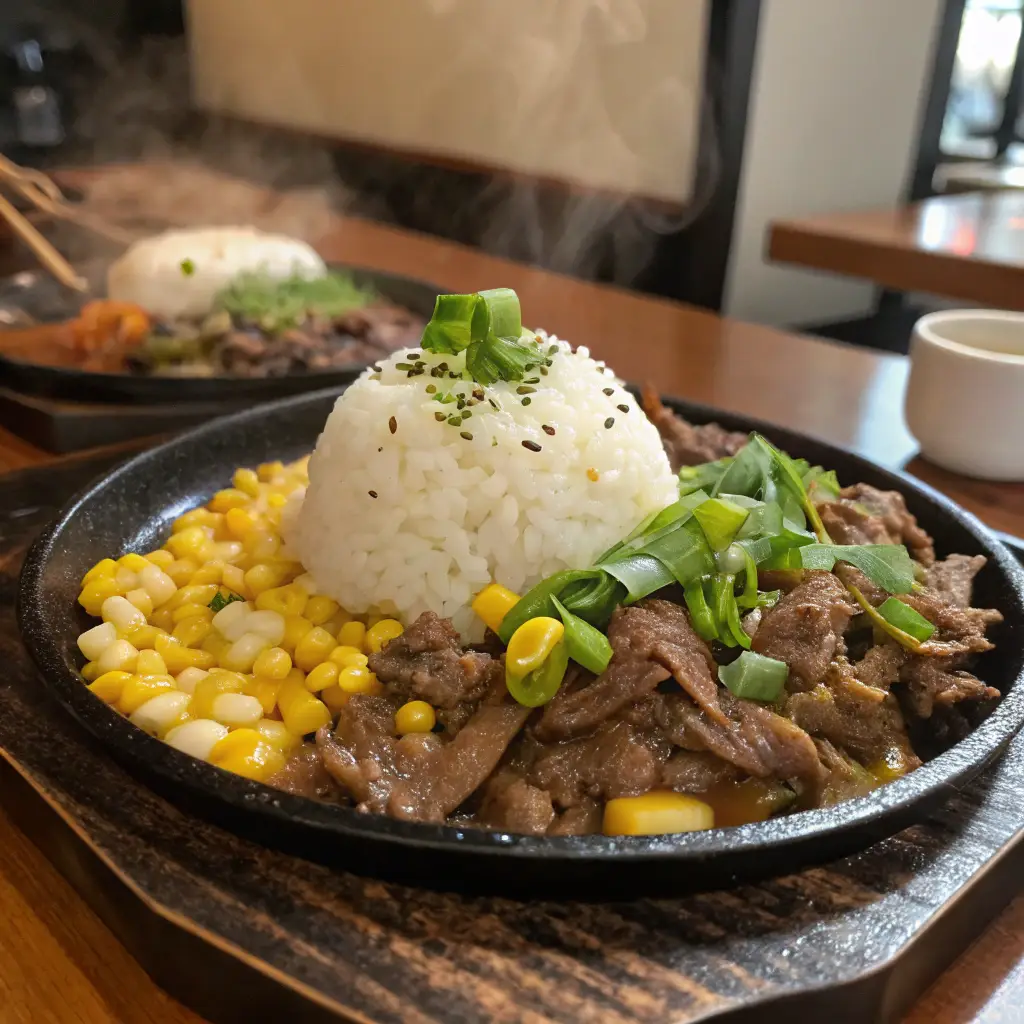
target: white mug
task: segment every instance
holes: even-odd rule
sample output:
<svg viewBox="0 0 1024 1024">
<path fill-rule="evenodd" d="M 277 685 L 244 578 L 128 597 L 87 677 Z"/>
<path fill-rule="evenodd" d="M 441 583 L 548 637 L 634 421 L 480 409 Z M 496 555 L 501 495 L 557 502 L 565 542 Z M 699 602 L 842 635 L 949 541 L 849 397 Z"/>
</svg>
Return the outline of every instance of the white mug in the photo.
<svg viewBox="0 0 1024 1024">
<path fill-rule="evenodd" d="M 949 310 L 926 315 L 915 324 L 910 349 L 911 366 L 905 403 L 907 426 L 920 444 L 922 454 L 933 463 L 960 474 L 989 480 L 1024 481 L 1024 313 L 989 310 Z"/>
</svg>

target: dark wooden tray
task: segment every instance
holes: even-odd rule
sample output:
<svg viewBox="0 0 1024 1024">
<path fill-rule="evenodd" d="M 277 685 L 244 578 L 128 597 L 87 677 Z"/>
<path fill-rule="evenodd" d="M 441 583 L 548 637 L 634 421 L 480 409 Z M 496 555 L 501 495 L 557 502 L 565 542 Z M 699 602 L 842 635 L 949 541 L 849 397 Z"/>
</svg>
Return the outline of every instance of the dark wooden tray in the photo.
<svg viewBox="0 0 1024 1024">
<path fill-rule="evenodd" d="M 7 667 L 0 684 L 0 801 L 161 985 L 212 1020 L 515 1021 L 689 1022 L 698 1020 L 774 1022 L 824 1017 L 832 1024 L 892 1021 L 1020 889 L 1024 844 L 1014 842 L 1024 823 L 1024 737 L 1017 738 L 1002 761 L 923 824 L 835 864 L 758 885 L 676 899 L 586 905 L 457 896 L 366 880 L 263 849 L 182 814 L 126 774 L 51 702 L 36 680 L 15 632 L 13 606 L 17 568 L 32 537 L 66 498 L 107 465 L 92 459 L 0 479 L 0 645 Z"/>
</svg>

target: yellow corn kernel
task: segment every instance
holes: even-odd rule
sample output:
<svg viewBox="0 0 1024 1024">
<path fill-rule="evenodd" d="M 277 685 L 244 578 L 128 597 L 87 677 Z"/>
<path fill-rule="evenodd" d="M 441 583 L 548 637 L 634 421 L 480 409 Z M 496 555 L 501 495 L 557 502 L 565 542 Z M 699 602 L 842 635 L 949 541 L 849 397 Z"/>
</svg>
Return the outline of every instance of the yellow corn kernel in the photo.
<svg viewBox="0 0 1024 1024">
<path fill-rule="evenodd" d="M 210 751 L 209 761 L 216 766 L 255 781 L 262 782 L 267 780 L 285 765 L 286 759 L 283 751 L 263 738 L 259 732 L 251 728 L 239 728 L 231 732 L 216 743 Z"/>
<path fill-rule="evenodd" d="M 130 715 L 150 699 L 160 693 L 172 691 L 177 689 L 174 679 L 167 675 L 157 676 L 144 676 L 133 674 L 125 681 L 120 695 L 117 701 L 117 709 L 126 715 Z"/>
<path fill-rule="evenodd" d="M 345 645 L 339 645 L 332 650 L 329 656 L 329 660 L 341 668 L 356 666 L 362 667 L 368 665 L 368 656 L 357 648 Z"/>
<path fill-rule="evenodd" d="M 242 539 L 243 550 L 255 559 L 264 560 L 273 558 L 277 555 L 281 545 L 281 541 L 279 535 L 267 526 L 261 526 L 257 525 L 248 531 Z"/>
<path fill-rule="evenodd" d="M 164 549 L 158 549 L 145 555 L 144 558 L 150 563 L 164 570 L 175 560 L 173 555 L 168 551 Z"/>
<path fill-rule="evenodd" d="M 522 677 L 542 666 L 557 644 L 561 641 L 564 634 L 564 625 L 560 620 L 545 616 L 539 616 L 528 620 L 516 630 L 509 641 L 506 654 L 506 666 L 514 675 Z"/>
<path fill-rule="evenodd" d="M 187 604 L 197 604 L 205 609 L 218 593 L 219 588 L 218 584 L 209 584 L 195 585 L 190 583 L 181 587 L 166 604 L 170 609 L 177 609 Z"/>
<path fill-rule="evenodd" d="M 198 569 L 198 562 L 191 558 L 181 558 L 173 561 L 162 570 L 166 573 L 174 583 L 176 587 L 180 588 L 185 586 Z"/>
<path fill-rule="evenodd" d="M 117 562 L 118 566 L 133 572 L 138 573 L 147 567 L 150 563 L 145 557 L 137 553 L 127 553 L 119 558 Z"/>
<path fill-rule="evenodd" d="M 235 488 L 254 498 L 258 497 L 260 493 L 259 480 L 257 473 L 250 469 L 244 468 L 238 468 L 233 475 L 232 483 Z"/>
<path fill-rule="evenodd" d="M 215 531 L 221 524 L 223 516 L 205 507 L 198 507 L 183 514 L 177 518 L 172 526 L 172 533 L 177 534 L 191 528 L 198 527 Z"/>
<path fill-rule="evenodd" d="M 171 674 L 176 674 L 186 668 L 192 667 L 209 670 L 215 666 L 215 657 L 207 651 L 187 647 L 176 639 L 166 635 L 155 637 L 154 648 L 164 659 Z M 197 717 L 209 717 L 207 714 Z"/>
<path fill-rule="evenodd" d="M 603 832 L 607 835 L 656 835 L 704 830 L 714 828 L 714 813 L 711 806 L 693 797 L 669 791 L 654 790 L 640 796 L 615 798 L 606 802 L 603 821 Z"/>
<path fill-rule="evenodd" d="M 176 622 L 172 631 L 171 636 L 183 645 L 190 648 L 201 647 L 203 643 L 211 633 L 213 629 L 211 620 L 212 615 L 203 615 L 191 615 Z"/>
<path fill-rule="evenodd" d="M 104 558 L 87 571 L 82 580 L 82 586 L 96 579 L 104 577 L 113 577 L 118 566 L 117 562 L 110 558 Z"/>
<path fill-rule="evenodd" d="M 224 521 L 226 529 L 230 536 L 241 541 L 258 523 L 259 519 L 258 514 L 248 508 L 242 507 L 235 507 L 226 512 Z"/>
<path fill-rule="evenodd" d="M 152 599 L 146 590 L 142 588 L 137 588 L 127 592 L 125 596 L 128 601 L 133 605 L 147 618 L 153 613 L 153 603 Z"/>
<path fill-rule="evenodd" d="M 120 595 L 121 591 L 113 577 L 102 575 L 94 578 L 84 586 L 79 596 L 78 601 L 88 614 L 95 617 L 100 617 L 103 603 L 107 598 Z"/>
<path fill-rule="evenodd" d="M 139 676 L 160 675 L 168 675 L 167 665 L 162 656 L 154 650 L 141 650 L 137 656 L 135 671 Z"/>
<path fill-rule="evenodd" d="M 268 483 L 285 473 L 285 465 L 280 461 L 273 461 L 260 464 L 257 468 L 256 474 L 259 481 Z"/>
<path fill-rule="evenodd" d="M 331 713 L 325 704 L 314 696 L 304 685 L 289 679 L 283 683 L 278 693 L 278 706 L 285 726 L 295 735 L 301 736 L 314 732 L 331 721 Z"/>
<path fill-rule="evenodd" d="M 212 610 L 208 606 L 192 603 L 187 603 L 173 610 L 172 615 L 172 622 L 176 625 L 185 620 L 196 618 L 208 622 L 212 622 L 214 614 Z"/>
<path fill-rule="evenodd" d="M 337 685 L 344 691 L 350 694 L 362 693 L 367 694 L 377 693 L 381 687 L 375 675 L 366 666 L 350 666 L 340 670 L 337 679 Z"/>
<path fill-rule="evenodd" d="M 170 633 L 174 626 L 173 615 L 172 609 L 166 607 L 162 607 L 152 613 L 149 617 L 149 624 L 157 628 L 166 633 Z"/>
<path fill-rule="evenodd" d="M 498 632 L 505 616 L 520 599 L 520 596 L 504 586 L 495 583 L 484 588 L 473 600 L 471 606 L 476 615 L 494 632 Z"/>
<path fill-rule="evenodd" d="M 288 503 L 288 496 L 279 492 L 272 492 L 267 497 L 267 503 L 271 510 L 280 510 Z"/>
<path fill-rule="evenodd" d="M 365 640 L 365 646 L 367 653 L 377 653 L 390 641 L 402 635 L 404 629 L 399 621 L 389 618 L 383 618 L 367 630 Z"/>
<path fill-rule="evenodd" d="M 225 565 L 222 575 L 222 582 L 225 587 L 243 598 L 248 599 L 252 596 L 249 592 L 244 579 L 244 571 L 241 567 L 233 565 Z"/>
<path fill-rule="evenodd" d="M 166 636 L 168 633 L 153 623 L 133 628 L 125 634 L 125 638 L 138 650 L 154 649 L 157 636 Z"/>
<path fill-rule="evenodd" d="M 119 700 L 126 684 L 132 678 L 132 674 L 127 672 L 114 670 L 102 674 L 92 680 L 87 688 L 107 704 L 114 704 Z"/>
<path fill-rule="evenodd" d="M 273 647 L 263 651 L 257 656 L 253 668 L 254 675 L 280 681 L 286 678 L 292 667 L 292 660 L 288 652 L 280 647 Z"/>
<path fill-rule="evenodd" d="M 263 718 L 253 727 L 265 740 L 286 754 L 293 750 L 301 744 L 301 738 L 289 732 L 283 722 L 268 718 Z"/>
<path fill-rule="evenodd" d="M 326 705 L 333 715 L 337 715 L 354 695 L 343 690 L 339 686 L 334 685 L 323 690 L 319 693 L 319 697 Z"/>
<path fill-rule="evenodd" d="M 265 715 L 270 715 L 276 707 L 279 690 L 283 684 L 283 680 L 270 678 L 264 676 L 254 675 L 247 676 L 242 692 L 259 700 Z"/>
<path fill-rule="evenodd" d="M 259 593 L 255 600 L 256 608 L 260 610 L 273 610 L 284 616 L 295 616 L 302 615 L 307 603 L 308 597 L 305 591 L 293 583 L 283 586 L 270 588 Z"/>
<path fill-rule="evenodd" d="M 892 746 L 887 749 L 882 757 L 868 766 L 868 770 L 881 784 L 887 784 L 905 775 L 910 769 L 906 751 L 898 746 Z"/>
<path fill-rule="evenodd" d="M 363 650 L 366 632 L 366 627 L 362 621 L 354 620 L 344 624 L 338 632 L 337 637 L 339 645 L 354 648 L 358 650 Z"/>
<path fill-rule="evenodd" d="M 96 680 L 101 673 L 96 661 L 89 661 L 81 668 L 80 673 L 87 682 L 92 682 Z"/>
<path fill-rule="evenodd" d="M 244 584 L 248 592 L 257 598 L 264 590 L 278 587 L 282 582 L 282 573 L 274 567 L 264 563 L 257 563 L 244 573 Z"/>
<path fill-rule="evenodd" d="M 429 703 L 419 700 L 414 700 L 404 704 L 395 712 L 395 730 L 400 735 L 405 735 L 411 733 L 427 733 L 432 731 L 436 722 L 436 717 L 434 709 Z"/>
<path fill-rule="evenodd" d="M 216 697 L 224 693 L 241 693 L 245 691 L 246 681 L 240 674 L 219 669 L 214 669 L 207 676 L 197 682 L 192 697 L 191 709 L 195 718 L 211 718 L 213 711 L 213 703 Z"/>
<path fill-rule="evenodd" d="M 316 626 L 320 626 L 327 622 L 339 609 L 338 603 L 330 598 L 322 595 L 309 597 L 302 614 Z"/>
<path fill-rule="evenodd" d="M 339 666 L 331 661 L 325 661 L 312 668 L 306 676 L 306 688 L 312 692 L 318 692 L 336 684 L 339 672 Z"/>
<path fill-rule="evenodd" d="M 314 627 L 308 620 L 301 616 L 287 615 L 285 619 L 285 635 L 280 645 L 285 650 L 293 653 L 298 644 Z"/>
<path fill-rule="evenodd" d="M 232 509 L 247 505 L 252 498 L 247 493 L 233 488 L 229 488 L 216 492 L 208 505 L 210 510 L 219 513 L 226 513 Z"/>
<path fill-rule="evenodd" d="M 335 638 L 321 627 L 313 626 L 296 644 L 294 655 L 294 663 L 304 671 L 308 672 L 317 665 L 326 660 L 336 644 Z"/>
<path fill-rule="evenodd" d="M 221 583 L 225 565 L 224 561 L 217 559 L 212 559 L 203 563 L 189 581 L 188 587 L 212 585 L 217 586 Z"/>
</svg>

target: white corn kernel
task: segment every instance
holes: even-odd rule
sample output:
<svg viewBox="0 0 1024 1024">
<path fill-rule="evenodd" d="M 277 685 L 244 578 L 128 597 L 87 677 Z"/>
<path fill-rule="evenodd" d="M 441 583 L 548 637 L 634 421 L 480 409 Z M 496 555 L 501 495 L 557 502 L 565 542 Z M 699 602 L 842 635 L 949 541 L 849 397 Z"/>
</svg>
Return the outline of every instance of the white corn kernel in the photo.
<svg viewBox="0 0 1024 1024">
<path fill-rule="evenodd" d="M 82 633 L 78 638 L 77 643 L 83 655 L 91 662 L 96 661 L 103 653 L 109 647 L 117 641 L 117 630 L 115 625 L 109 622 L 105 622 Z"/>
<path fill-rule="evenodd" d="M 114 577 L 115 582 L 122 592 L 126 592 L 139 586 L 139 581 L 136 573 L 124 567 L 119 567 L 116 571 Z"/>
<path fill-rule="evenodd" d="M 101 614 L 104 621 L 113 624 L 119 633 L 125 633 L 132 629 L 146 624 L 146 617 L 129 601 L 125 597 L 117 596 L 111 596 L 104 601 L 101 608 Z"/>
<path fill-rule="evenodd" d="M 247 632 L 234 642 L 227 652 L 221 658 L 221 667 L 237 672 L 245 673 L 250 672 L 256 659 L 261 652 L 273 645 L 264 637 L 259 634 Z"/>
<path fill-rule="evenodd" d="M 169 745 L 185 753 L 203 760 L 208 760 L 210 752 L 216 743 L 229 733 L 224 725 L 209 719 L 197 719 L 185 723 L 170 730 L 163 739 Z"/>
<path fill-rule="evenodd" d="M 310 596 L 317 594 L 317 589 L 315 581 L 311 573 L 306 572 L 295 578 L 293 584 L 304 590 Z"/>
<path fill-rule="evenodd" d="M 189 705 L 191 698 L 189 694 L 178 691 L 169 691 L 154 696 L 130 715 L 131 722 L 148 733 L 160 737 L 172 727 Z"/>
<path fill-rule="evenodd" d="M 271 610 L 259 610 L 250 614 L 246 622 L 246 632 L 257 634 L 264 637 L 268 642 L 268 646 L 278 646 L 284 638 L 285 632 L 285 619 L 279 612 Z"/>
<path fill-rule="evenodd" d="M 227 605 L 214 615 L 212 622 L 214 627 L 227 639 L 233 642 L 237 640 L 247 632 L 246 620 L 252 612 L 252 607 L 248 602 L 234 601 Z"/>
<path fill-rule="evenodd" d="M 212 704 L 212 715 L 215 720 L 231 728 L 255 725 L 263 717 L 263 708 L 261 703 L 256 697 L 238 693 L 222 693 L 215 697 Z"/>
<path fill-rule="evenodd" d="M 215 544 L 213 548 L 213 557 L 225 562 L 232 562 L 243 553 L 243 545 L 237 541 L 223 541 Z"/>
<path fill-rule="evenodd" d="M 139 582 L 141 586 L 149 595 L 153 603 L 154 607 L 158 607 L 172 597 L 177 592 L 177 587 L 172 578 L 156 565 L 150 565 L 140 571 L 139 576 Z"/>
<path fill-rule="evenodd" d="M 182 670 L 176 677 L 176 682 L 179 689 L 183 692 L 190 695 L 194 692 L 196 685 L 209 674 L 208 671 L 193 667 L 189 667 Z"/>
<path fill-rule="evenodd" d="M 138 653 L 137 649 L 125 639 L 119 639 L 107 647 L 96 661 L 98 672 L 102 674 L 111 671 L 125 671 L 130 672 L 134 671 Z"/>
</svg>

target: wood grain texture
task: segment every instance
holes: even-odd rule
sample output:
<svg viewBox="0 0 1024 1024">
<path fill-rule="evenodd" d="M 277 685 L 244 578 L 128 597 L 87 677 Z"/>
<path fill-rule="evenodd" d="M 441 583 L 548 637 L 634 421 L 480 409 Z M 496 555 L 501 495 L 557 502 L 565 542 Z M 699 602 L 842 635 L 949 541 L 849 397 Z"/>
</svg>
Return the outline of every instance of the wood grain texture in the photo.
<svg viewBox="0 0 1024 1024">
<path fill-rule="evenodd" d="M 913 205 L 883 210 L 854 211 L 775 221 L 769 228 L 768 254 L 771 260 L 865 279 L 896 290 L 918 291 L 1006 309 L 1024 310 L 1024 194 L 1016 190 L 940 196 Z"/>
</svg>

